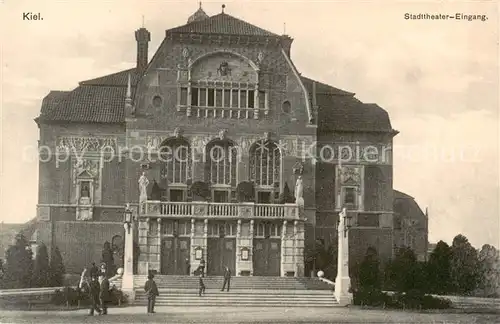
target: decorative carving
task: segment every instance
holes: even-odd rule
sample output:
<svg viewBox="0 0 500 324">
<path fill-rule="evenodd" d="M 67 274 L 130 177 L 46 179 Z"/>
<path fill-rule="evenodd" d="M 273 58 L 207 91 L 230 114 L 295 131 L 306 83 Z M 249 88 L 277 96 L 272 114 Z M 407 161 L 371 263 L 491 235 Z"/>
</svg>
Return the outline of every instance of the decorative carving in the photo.
<svg viewBox="0 0 500 324">
<path fill-rule="evenodd" d="M 298 176 L 296 183 L 295 190 L 295 196 L 297 205 L 304 205 L 303 194 L 303 183 L 302 176 Z"/>
<path fill-rule="evenodd" d="M 73 184 L 76 184 L 77 180 L 81 175 L 83 176 L 90 177 L 94 180 L 98 179 L 99 177 L 100 165 L 99 160 L 95 159 L 87 159 L 80 156 L 76 155 L 76 157 L 73 161 Z M 98 182 L 97 180 L 96 185 L 97 187 Z"/>
<path fill-rule="evenodd" d="M 264 140 L 267 141 L 271 140 L 271 132 L 264 132 Z"/>
<path fill-rule="evenodd" d="M 238 209 L 238 216 L 241 217 L 253 217 L 253 206 L 239 206 Z"/>
<path fill-rule="evenodd" d="M 303 163 L 297 161 L 293 167 L 293 173 L 297 175 L 302 175 L 304 172 L 304 167 Z"/>
<path fill-rule="evenodd" d="M 226 61 L 222 61 L 218 69 L 217 70 L 217 74 L 220 76 L 230 76 L 231 74 L 231 69 L 228 62 Z"/>
<path fill-rule="evenodd" d="M 183 55 L 184 59 L 188 59 L 190 56 L 190 52 L 188 48 L 184 48 L 182 52 L 182 57 Z"/>
<path fill-rule="evenodd" d="M 77 207 L 76 221 L 77 220 L 85 221 L 89 220 L 92 220 L 93 218 L 93 207 Z"/>
<path fill-rule="evenodd" d="M 66 136 L 58 138 L 57 150 L 62 151 L 69 151 L 70 153 L 83 152 L 109 152 L 112 150 L 116 153 L 117 145 L 117 139 L 113 137 L 92 137 L 70 136 Z"/>
<path fill-rule="evenodd" d="M 228 131 L 227 129 L 221 129 L 219 132 L 219 139 L 226 139 Z"/>
<path fill-rule="evenodd" d="M 257 60 L 260 65 L 263 61 L 264 57 L 264 56 L 263 52 L 259 52 L 258 55 Z"/>
<path fill-rule="evenodd" d="M 50 207 L 48 206 L 38 206 L 37 209 L 37 217 L 38 221 L 50 221 Z"/>
<path fill-rule="evenodd" d="M 205 216 L 208 214 L 207 205 L 201 204 L 199 205 L 194 205 L 193 208 L 193 215 L 196 216 Z"/>
<path fill-rule="evenodd" d="M 359 167 L 353 166 L 342 166 L 340 170 L 341 185 L 342 184 L 360 185 L 361 183 L 361 177 Z"/>
<path fill-rule="evenodd" d="M 152 136 L 147 136 L 146 141 L 146 146 L 149 151 L 157 151 L 160 147 L 163 142 L 169 137 L 167 136 L 158 136 L 150 135 Z"/>
<path fill-rule="evenodd" d="M 182 137 L 184 132 L 180 127 L 176 127 L 174 130 L 173 135 L 174 137 L 178 138 Z"/>
</svg>

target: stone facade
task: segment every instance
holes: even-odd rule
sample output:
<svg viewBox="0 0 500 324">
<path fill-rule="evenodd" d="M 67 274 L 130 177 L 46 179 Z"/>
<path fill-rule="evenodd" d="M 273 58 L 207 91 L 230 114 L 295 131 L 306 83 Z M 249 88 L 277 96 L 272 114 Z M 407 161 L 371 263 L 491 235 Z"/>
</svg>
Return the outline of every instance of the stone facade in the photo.
<svg viewBox="0 0 500 324">
<path fill-rule="evenodd" d="M 125 203 L 130 203 L 138 207 L 136 240 L 140 253 L 137 259 L 139 273 L 173 271 L 164 259 L 171 258 L 182 267 L 195 269 L 203 258 L 209 263 L 213 249 L 228 250 L 225 262 L 234 263 L 236 275 L 254 275 L 255 269 L 279 261 L 277 275 L 305 275 L 304 256 L 317 237 L 335 242 L 338 212 L 347 204 L 356 216 L 356 228 L 351 229 L 351 260 L 357 261 L 369 246 L 375 246 L 386 259 L 393 254 L 392 138 L 395 134 L 386 112 L 378 106 L 361 104 L 351 93 L 302 77 L 290 58 L 291 38 L 276 35 L 222 13 L 211 17 L 200 15 L 187 32 L 183 26 L 168 30 L 164 40 L 147 66 L 143 63 L 150 35 L 144 28 L 136 33 L 138 44 L 138 67 L 81 83 L 71 92 L 51 92 L 44 100 L 39 118 L 41 157 L 40 167 L 38 221 L 40 237 L 48 246 L 59 246 L 68 271 L 77 272 L 91 261 L 99 261 L 103 243 L 123 236 L 122 218 Z M 228 145 L 236 150 L 237 158 L 220 169 L 204 160 L 210 145 Z M 161 159 L 163 147 L 183 142 L 189 147 L 189 164 L 169 164 Z M 278 197 L 288 187 L 293 192 L 300 174 L 303 205 L 278 203 Z M 237 185 L 248 181 L 257 184 L 256 202 L 248 203 L 237 200 Z M 208 183 L 211 195 L 207 202 L 195 202 L 189 186 L 196 182 Z M 139 177 L 144 172 L 149 180 L 147 205 L 139 206 Z M 268 166 L 257 165 L 257 149 L 261 144 L 276 151 L 265 160 Z M 371 154 L 346 158 L 342 155 L 345 150 L 366 152 L 369 146 Z M 261 264 L 253 257 L 257 252 L 276 256 Z M 152 193 L 155 182 L 163 190 L 157 202 Z M 205 18 L 211 22 L 209 30 L 198 30 Z M 214 228 L 219 222 L 227 227 L 223 234 Z M 217 199 L 227 191 L 223 204 Z M 373 149 L 377 151 L 377 159 L 372 158 Z M 218 177 L 223 173 L 224 180 L 213 180 Z M 172 254 L 165 254 L 172 245 Z"/>
</svg>

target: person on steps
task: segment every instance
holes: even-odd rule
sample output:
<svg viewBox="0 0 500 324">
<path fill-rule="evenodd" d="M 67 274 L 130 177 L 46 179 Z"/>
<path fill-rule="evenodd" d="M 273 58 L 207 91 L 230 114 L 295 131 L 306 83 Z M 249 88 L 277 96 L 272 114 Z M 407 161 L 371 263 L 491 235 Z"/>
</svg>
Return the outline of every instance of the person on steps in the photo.
<svg viewBox="0 0 500 324">
<path fill-rule="evenodd" d="M 155 313 L 154 311 L 155 301 L 157 296 L 159 296 L 159 292 L 156 284 L 154 280 L 154 276 L 155 275 L 152 274 L 148 275 L 148 279 L 145 284 L 144 289 L 148 298 L 147 313 Z"/>
<path fill-rule="evenodd" d="M 227 292 L 229 292 L 230 288 L 231 274 L 231 270 L 226 266 L 224 270 L 224 280 L 223 285 L 221 291 L 224 291 L 227 283 Z"/>
<path fill-rule="evenodd" d="M 206 288 L 203 281 L 203 275 L 201 272 L 199 275 L 199 295 L 200 297 L 205 294 L 205 290 Z"/>
<path fill-rule="evenodd" d="M 110 295 L 109 293 L 110 285 L 109 281 L 106 276 L 102 273 L 101 272 L 99 276 L 100 290 L 99 297 L 101 309 L 102 309 L 102 315 L 107 315 L 107 303 L 109 299 Z"/>
</svg>

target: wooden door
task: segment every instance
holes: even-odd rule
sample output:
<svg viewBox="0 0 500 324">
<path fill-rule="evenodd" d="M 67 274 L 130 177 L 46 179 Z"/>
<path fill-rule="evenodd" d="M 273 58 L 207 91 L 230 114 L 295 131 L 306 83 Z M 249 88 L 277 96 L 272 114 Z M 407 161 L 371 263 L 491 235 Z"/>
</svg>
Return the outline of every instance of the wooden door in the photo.
<svg viewBox="0 0 500 324">
<path fill-rule="evenodd" d="M 236 242 L 235 238 L 221 238 L 208 238 L 207 243 L 207 275 L 214 276 L 222 276 L 224 273 L 224 267 L 228 266 L 234 276 L 235 275 L 236 255 Z"/>
<path fill-rule="evenodd" d="M 189 260 L 190 244 L 190 239 L 186 237 L 168 237 L 162 240 L 161 271 L 162 274 L 171 275 L 187 275 L 188 273 L 186 258 Z"/>
<path fill-rule="evenodd" d="M 264 238 L 259 239 L 254 239 L 253 258 L 253 270 L 254 276 L 280 276 L 281 258 L 281 239 Z"/>
</svg>

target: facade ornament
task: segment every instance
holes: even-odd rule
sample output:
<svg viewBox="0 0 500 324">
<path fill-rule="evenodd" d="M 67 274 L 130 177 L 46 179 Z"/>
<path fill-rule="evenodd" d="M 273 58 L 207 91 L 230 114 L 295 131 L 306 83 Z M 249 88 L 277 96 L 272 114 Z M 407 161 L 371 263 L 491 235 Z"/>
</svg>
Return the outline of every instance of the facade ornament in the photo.
<svg viewBox="0 0 500 324">
<path fill-rule="evenodd" d="M 340 169 L 341 183 L 344 184 L 349 183 L 357 185 L 360 184 L 361 180 L 360 172 L 358 167 L 350 166 L 344 166 Z"/>
<path fill-rule="evenodd" d="M 217 75 L 220 76 L 230 76 L 231 74 L 231 69 L 228 62 L 226 61 L 222 61 L 218 69 L 217 70 Z"/>
<path fill-rule="evenodd" d="M 264 132 L 264 140 L 266 141 L 270 141 L 271 139 L 271 132 Z"/>
<path fill-rule="evenodd" d="M 184 59 L 189 59 L 190 55 L 190 52 L 188 48 L 184 48 L 182 52 L 182 57 L 183 55 Z"/>
<path fill-rule="evenodd" d="M 227 136 L 228 130 L 226 129 L 221 129 L 219 132 L 219 139 L 221 139 L 222 140 L 227 138 Z"/>
<path fill-rule="evenodd" d="M 140 194 L 139 199 L 140 203 L 145 203 L 147 200 L 147 188 L 149 184 L 149 180 L 147 178 L 144 171 L 138 181 L 139 185 Z"/>
<path fill-rule="evenodd" d="M 175 138 L 179 138 L 182 137 L 184 132 L 180 127 L 176 127 L 174 130 L 173 135 Z"/>
<path fill-rule="evenodd" d="M 304 167 L 303 163 L 299 162 L 297 162 L 293 167 L 293 173 L 300 176 L 304 173 Z"/>
<path fill-rule="evenodd" d="M 264 56 L 264 55 L 262 51 L 258 53 L 258 55 L 257 60 L 259 65 L 263 62 Z"/>
</svg>

